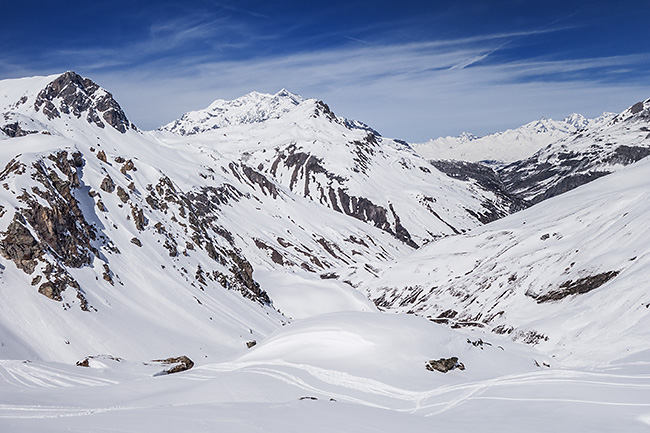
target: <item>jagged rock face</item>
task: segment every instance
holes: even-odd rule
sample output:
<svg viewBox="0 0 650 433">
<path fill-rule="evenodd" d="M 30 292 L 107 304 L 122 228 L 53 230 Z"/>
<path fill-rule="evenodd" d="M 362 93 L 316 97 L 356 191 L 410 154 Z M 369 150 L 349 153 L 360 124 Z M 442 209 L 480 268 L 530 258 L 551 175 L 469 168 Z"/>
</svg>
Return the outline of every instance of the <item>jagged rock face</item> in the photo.
<svg viewBox="0 0 650 433">
<path fill-rule="evenodd" d="M 60 151 L 34 163 L 29 171 L 23 166 L 14 162 L 9 164 L 0 175 L 0 181 L 6 181 L 10 177 L 28 174 L 39 185 L 32 187 L 31 194 L 25 190 L 18 198 L 24 205 L 15 210 L 13 218 L 0 242 L 0 253 L 5 258 L 13 261 L 19 269 L 30 275 L 38 271 L 32 282 L 32 286 L 40 283 L 39 292 L 53 300 L 61 300 L 61 293 L 69 287 L 75 288 L 83 309 L 88 309 L 82 290 L 67 269 L 89 265 L 98 252 L 93 243 L 96 239 L 96 231 L 86 220 L 73 193 L 74 189 L 79 187 L 79 171 L 83 164 L 81 153 L 69 155 L 67 151 Z M 56 172 L 61 173 L 66 177 L 62 179 Z"/>
<path fill-rule="evenodd" d="M 481 222 L 486 223 L 499 219 L 511 213 L 524 209 L 529 205 L 526 202 L 509 191 L 500 178 L 498 173 L 490 167 L 483 164 L 463 161 L 447 160 L 432 160 L 431 163 L 437 168 L 451 177 L 459 180 L 466 181 L 474 180 L 488 191 L 492 191 L 505 206 L 497 207 L 494 203 L 488 202 L 484 202 L 486 212 L 482 213 L 478 213 L 468 210 L 468 212 L 473 213 Z"/>
<path fill-rule="evenodd" d="M 508 213 L 512 213 L 573 189 L 611 173 L 623 166 L 634 163 L 650 155 L 650 100 L 633 105 L 622 113 L 614 117 L 606 124 L 595 129 L 580 130 L 569 136 L 551 144 L 528 158 L 503 166 L 492 167 L 484 164 L 461 161 L 443 160 L 431 161 L 433 165 L 455 179 L 476 181 L 488 190 L 511 203 Z M 485 203 L 488 212 L 476 215 L 481 221 L 486 223 L 506 215 L 496 209 L 490 210 L 490 203 Z"/>
<path fill-rule="evenodd" d="M 567 138 L 552 144 L 538 152 L 533 156 L 498 169 L 499 175 L 509 193 L 524 199 L 531 205 L 563 193 L 613 172 L 622 166 L 628 165 L 650 156 L 650 100 L 635 104 L 614 118 L 606 125 L 596 130 L 580 131 Z"/>
<path fill-rule="evenodd" d="M 66 72 L 47 85 L 38 95 L 34 104 L 35 110 L 43 112 L 49 120 L 61 117 L 61 113 L 70 114 L 80 119 L 84 114 L 87 122 L 103 129 L 106 123 L 122 133 L 126 132 L 130 128 L 134 128 L 113 96 L 90 79 L 84 78 L 73 72 Z"/>
<path fill-rule="evenodd" d="M 84 158 L 80 152 L 70 154 L 64 150 L 38 159 L 29 166 L 18 159 L 12 160 L 0 174 L 0 180 L 6 188 L 23 178 L 33 185 L 30 190 L 13 191 L 21 206 L 15 209 L 11 222 L 0 236 L 0 256 L 14 263 L 16 267 L 32 277 L 32 285 L 38 285 L 38 292 L 53 300 L 62 301 L 64 291 L 71 287 L 76 292 L 82 308 L 89 311 L 95 309 L 86 302 L 85 292 L 93 287 L 82 287 L 70 270 L 93 266 L 99 261 L 97 276 L 113 286 L 121 281 L 109 266 L 111 254 L 120 254 L 119 250 L 98 224 L 92 222 L 92 215 L 85 215 L 81 208 L 90 209 L 94 199 L 98 210 L 109 213 L 120 210 L 108 205 L 111 201 L 91 187 L 88 195 L 74 193 L 82 186 Z M 204 263 L 199 276 L 203 286 L 214 283 L 226 289 L 238 291 L 245 297 L 268 306 L 272 302 L 266 293 L 254 279 L 252 266 L 233 244 L 233 235 L 216 222 L 219 206 L 242 196 L 232 185 L 224 185 L 219 188 L 208 187 L 201 192 L 184 193 L 167 177 L 162 176 L 157 184 L 141 188 L 149 193 L 144 197 L 131 197 L 120 183 L 130 180 L 130 174 L 116 170 L 117 176 L 124 175 L 124 180 L 107 175 L 94 186 L 107 195 L 116 194 L 120 208 L 125 204 L 125 212 L 130 208 L 130 218 L 137 232 L 146 232 L 152 225 L 159 238 L 160 247 L 167 249 L 169 257 L 188 256 L 197 249 L 205 251 L 214 264 Z M 163 221 L 151 213 L 177 212 L 177 217 Z M 132 238 L 131 242 L 141 248 L 143 244 L 140 239 Z M 131 160 L 127 171 L 136 170 Z M 88 200 L 84 207 L 79 200 Z"/>
<path fill-rule="evenodd" d="M 187 356 L 184 355 L 179 357 L 174 357 L 163 359 L 155 360 L 151 361 L 168 367 L 164 369 L 164 370 L 155 375 L 164 375 L 177 373 L 191 369 L 194 365 L 194 362 Z"/>
<path fill-rule="evenodd" d="M 33 236 L 26 226 L 24 220 L 19 213 L 15 213 L 13 221 L 10 224 L 5 232 L 5 236 L 0 242 L 0 253 L 5 258 L 13 261 L 19 269 L 23 270 L 26 274 L 33 274 L 38 260 L 44 254 L 40 244 Z"/>
</svg>

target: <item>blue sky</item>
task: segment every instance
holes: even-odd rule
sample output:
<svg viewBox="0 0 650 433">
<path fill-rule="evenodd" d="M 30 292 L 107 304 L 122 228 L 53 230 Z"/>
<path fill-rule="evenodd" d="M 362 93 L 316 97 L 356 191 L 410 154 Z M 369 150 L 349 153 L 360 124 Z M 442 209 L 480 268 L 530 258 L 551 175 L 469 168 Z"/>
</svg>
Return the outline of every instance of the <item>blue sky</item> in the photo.
<svg viewBox="0 0 650 433">
<path fill-rule="evenodd" d="M 300 95 L 325 100 L 337 114 L 365 121 L 384 135 L 414 142 L 468 131 L 479 135 L 521 125 L 544 116 L 559 119 L 575 111 L 594 117 L 605 111 L 620 111 L 638 101 L 650 97 L 650 0 L 574 2 L 568 1 L 348 1 L 344 2 L 187 0 L 183 1 L 0 1 L 3 18 L 0 35 L 0 79 L 34 75 L 46 75 L 71 70 L 90 77 L 113 93 L 130 118 L 143 129 L 152 129 L 180 117 L 185 111 L 204 108 L 217 98 L 232 99 L 254 90 L 273 94 L 283 87 Z"/>
</svg>

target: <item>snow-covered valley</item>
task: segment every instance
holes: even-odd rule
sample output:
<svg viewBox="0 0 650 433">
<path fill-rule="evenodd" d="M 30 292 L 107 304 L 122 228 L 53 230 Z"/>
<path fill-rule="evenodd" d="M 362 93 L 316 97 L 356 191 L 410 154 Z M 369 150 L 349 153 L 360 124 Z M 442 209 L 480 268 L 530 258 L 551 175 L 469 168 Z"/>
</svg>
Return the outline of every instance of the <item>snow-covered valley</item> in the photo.
<svg viewBox="0 0 650 433">
<path fill-rule="evenodd" d="M 575 115 L 557 137 L 545 130 L 525 159 L 506 139 L 476 149 L 477 156 L 492 148 L 495 157 L 446 162 L 421 150 L 425 147 L 386 138 L 366 124 L 336 116 L 324 102 L 281 91 L 272 96 L 254 92 L 234 101 L 219 100 L 156 131 L 139 131 L 108 92 L 90 80 L 69 72 L 60 75 L 0 81 L 0 278 L 0 430 L 9 432 L 118 431 L 196 432 L 311 431 L 428 431 L 447 428 L 484 431 L 646 431 L 650 426 L 650 266 L 646 225 L 649 209 L 650 99 L 591 122 Z M 483 159 L 500 160 L 498 165 L 475 162 Z"/>
</svg>

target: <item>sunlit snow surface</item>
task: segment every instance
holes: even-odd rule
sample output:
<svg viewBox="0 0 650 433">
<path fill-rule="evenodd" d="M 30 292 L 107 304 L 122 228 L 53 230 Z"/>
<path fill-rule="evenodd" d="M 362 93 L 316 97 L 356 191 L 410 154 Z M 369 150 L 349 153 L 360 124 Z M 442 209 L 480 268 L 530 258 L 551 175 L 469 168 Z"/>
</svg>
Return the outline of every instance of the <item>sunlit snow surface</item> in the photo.
<svg viewBox="0 0 650 433">
<path fill-rule="evenodd" d="M 234 233 L 243 233 L 237 244 L 254 263 L 255 276 L 276 303 L 264 308 L 230 291 L 191 289 L 181 267 L 191 268 L 204 256 L 170 259 L 159 246 L 154 231 L 136 232 L 116 197 L 103 194 L 109 213 L 97 214 L 90 198 L 83 209 L 124 252 L 111 258 L 111 266 L 125 286 L 109 286 L 95 282 L 100 263 L 73 271 L 99 312 L 89 317 L 66 295 L 73 308 L 62 313 L 61 305 L 38 294 L 25 275 L 6 260 L 0 285 L 0 432 L 397 432 L 473 431 L 482 432 L 632 432 L 650 429 L 650 348 L 647 289 L 648 263 L 648 161 L 570 193 L 464 235 L 435 241 L 415 252 L 380 230 L 309 201 L 300 201 L 278 182 L 283 199 L 274 202 L 253 185 L 239 187 L 257 200 L 224 207 L 222 216 Z M 206 183 L 217 185 L 229 180 L 227 158 L 246 158 L 253 167 L 268 166 L 275 148 L 291 140 L 323 159 L 327 169 L 350 176 L 349 191 L 378 200 L 390 192 L 417 240 L 429 237 L 425 229 L 446 230 L 418 214 L 408 198 L 434 181 L 441 198 L 437 212 L 446 212 L 460 228 L 477 228 L 456 203 L 475 207 L 482 196 L 465 192 L 457 182 L 432 169 L 430 174 L 417 167 L 421 161 L 398 143 L 385 138 L 378 161 L 368 168 L 378 183 L 366 186 L 348 169 L 345 152 L 329 152 L 335 136 L 350 135 L 345 141 L 364 138 L 366 130 L 351 131 L 316 117 L 296 126 L 314 106 L 278 105 L 281 113 L 237 111 L 238 125 L 216 117 L 203 136 L 181 137 L 162 132 L 125 134 L 62 118 L 49 122 L 16 108 L 26 128 L 50 133 L 0 141 L 3 166 L 20 150 L 28 163 L 55 149 L 82 150 L 86 158 L 84 183 L 97 186 L 108 172 L 120 183 L 119 166 L 101 164 L 88 149 L 101 143 L 111 162 L 116 155 L 135 159 L 138 169 L 132 179 L 144 187 L 166 173 L 184 190 Z M 439 284 L 440 291 L 478 284 L 476 265 L 484 277 L 495 277 L 496 287 L 516 272 L 520 287 L 504 303 L 504 320 L 522 329 L 533 328 L 550 336 L 550 340 L 532 347 L 482 328 L 453 329 L 414 315 L 379 312 L 362 294 L 378 295 L 383 288 Z M 250 240 L 254 236 L 269 242 L 281 235 L 295 243 L 314 246 L 313 233 L 338 241 L 357 262 L 338 280 L 275 266 Z M 620 275 L 596 291 L 541 306 L 525 294 L 526 285 L 547 288 L 594 271 L 619 270 Z M 197 363 L 190 371 L 160 377 L 161 367 L 150 360 L 185 354 Z M 466 369 L 443 373 L 425 370 L 426 361 L 457 356 Z M 442 293 L 435 302 L 422 304 L 422 314 L 456 306 L 454 296 Z M 378 247 L 347 246 L 343 238 L 370 233 Z M 479 313 L 496 295 L 489 289 L 481 294 L 486 302 L 462 306 L 467 313 Z M 14 82 L 0 87 L 12 102 L 22 96 Z M 54 77 L 31 79 L 32 90 L 41 88 Z M 19 204 L 7 193 L 1 203 L 8 209 Z M 84 368 L 73 364 L 87 355 L 95 355 Z M 136 234 L 144 241 L 142 250 L 129 243 Z M 30 188 L 29 182 L 19 179 L 10 188 Z M 291 172 L 278 172 L 278 179 L 290 183 Z M 255 339 L 258 344 L 247 350 L 244 342 Z M 360 291 L 341 281 L 348 276 Z M 203 119 L 198 111 L 184 120 Z M 384 249 L 381 260 L 371 253 Z M 362 265 L 368 260 L 375 276 Z"/>
<path fill-rule="evenodd" d="M 111 431 L 204 432 L 306 431 L 317 432 L 352 431 L 358 432 L 389 431 L 422 432 L 445 428 L 482 431 L 646 431 L 650 424 L 650 378 L 647 361 L 631 359 L 604 370 L 568 370 L 531 348 L 478 332 L 458 332 L 413 316 L 350 312 L 323 315 L 290 324 L 275 332 L 263 343 L 228 361 L 201 365 L 189 371 L 157 378 L 138 362 L 105 360 L 90 368 L 43 362 L 0 361 L 0 427 L 7 432 Z M 467 370 L 453 370 L 445 374 L 424 370 L 425 359 L 457 355 Z M 480 338 L 492 346 L 475 347 L 466 341 Z"/>
<path fill-rule="evenodd" d="M 578 131 L 592 130 L 604 125 L 616 115 L 612 113 L 604 113 L 595 119 L 587 119 L 581 115 L 575 113 L 559 121 L 544 118 L 529 123 L 520 127 L 479 137 L 469 133 L 464 133 L 457 137 L 442 137 L 430 140 L 424 143 L 412 144 L 413 148 L 422 156 L 429 159 L 450 159 L 476 162 L 481 161 L 495 161 L 503 163 L 508 163 L 527 158 L 539 150 L 552 143 L 568 137 Z"/>
</svg>

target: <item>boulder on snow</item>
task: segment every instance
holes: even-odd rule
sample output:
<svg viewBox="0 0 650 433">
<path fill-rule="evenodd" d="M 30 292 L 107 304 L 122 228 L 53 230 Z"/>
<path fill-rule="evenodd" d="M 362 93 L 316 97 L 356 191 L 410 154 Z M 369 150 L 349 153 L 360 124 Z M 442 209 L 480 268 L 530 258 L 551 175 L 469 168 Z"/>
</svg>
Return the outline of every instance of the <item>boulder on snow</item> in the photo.
<svg viewBox="0 0 650 433">
<path fill-rule="evenodd" d="M 465 366 L 459 362 L 457 357 L 452 357 L 448 358 L 441 358 L 437 360 L 430 360 L 425 364 L 425 368 L 430 371 L 438 371 L 444 373 L 454 369 L 465 370 Z"/>
<path fill-rule="evenodd" d="M 158 376 L 176 373 L 188 370 L 194 366 L 194 362 L 188 357 L 183 355 L 183 356 L 156 360 L 150 361 L 153 363 L 158 363 L 165 366 L 170 366 L 170 368 L 164 369 L 153 376 Z"/>
</svg>

